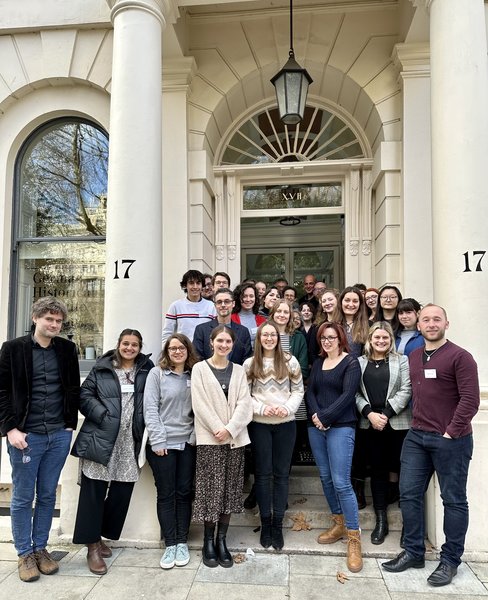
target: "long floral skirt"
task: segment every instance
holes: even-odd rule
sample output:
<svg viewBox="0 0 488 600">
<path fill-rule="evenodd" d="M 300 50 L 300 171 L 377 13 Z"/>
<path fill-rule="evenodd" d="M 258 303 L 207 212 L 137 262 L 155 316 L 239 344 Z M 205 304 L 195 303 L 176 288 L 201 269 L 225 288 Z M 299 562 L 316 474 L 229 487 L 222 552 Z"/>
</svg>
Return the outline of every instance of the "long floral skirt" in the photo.
<svg viewBox="0 0 488 600">
<path fill-rule="evenodd" d="M 196 474 L 196 491 L 193 514 L 193 520 L 200 522 L 217 522 L 221 514 L 239 513 L 243 511 L 244 459 L 244 447 L 232 449 L 229 444 L 223 445 L 197 445 Z"/>
</svg>

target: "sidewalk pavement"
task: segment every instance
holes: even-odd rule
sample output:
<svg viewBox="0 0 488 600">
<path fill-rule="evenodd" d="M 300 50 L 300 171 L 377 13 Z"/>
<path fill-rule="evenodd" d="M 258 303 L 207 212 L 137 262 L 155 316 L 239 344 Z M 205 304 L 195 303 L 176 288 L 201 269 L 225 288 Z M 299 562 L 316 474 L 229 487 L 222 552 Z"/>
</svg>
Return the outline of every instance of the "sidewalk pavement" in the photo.
<svg viewBox="0 0 488 600">
<path fill-rule="evenodd" d="M 53 576 L 42 576 L 36 583 L 22 583 L 17 576 L 17 558 L 12 544 L 0 543 L 0 590 L 2 599 L 57 600 L 106 600 L 114 597 L 120 600 L 151 600 L 160 598 L 166 600 L 213 600 L 225 598 L 229 600 L 322 600 L 326 598 L 356 600 L 488 600 L 488 563 L 463 562 L 451 585 L 441 588 L 432 588 L 425 580 L 437 565 L 437 561 L 427 561 L 425 569 L 412 569 L 400 574 L 385 573 L 381 568 L 382 558 L 364 558 L 364 569 L 358 574 L 349 573 L 345 565 L 345 557 L 303 554 L 286 554 L 267 550 L 247 557 L 245 561 L 229 569 L 219 567 L 212 569 L 203 566 L 200 551 L 191 550 L 191 562 L 185 567 L 164 571 L 158 566 L 162 551 L 157 549 L 113 548 L 113 557 L 107 560 L 109 571 L 103 578 L 91 574 L 86 567 L 86 549 L 75 546 L 50 547 L 49 551 L 58 550 L 69 553 L 60 560 L 60 571 Z M 349 578 L 340 584 L 337 576 L 339 571 Z"/>
</svg>

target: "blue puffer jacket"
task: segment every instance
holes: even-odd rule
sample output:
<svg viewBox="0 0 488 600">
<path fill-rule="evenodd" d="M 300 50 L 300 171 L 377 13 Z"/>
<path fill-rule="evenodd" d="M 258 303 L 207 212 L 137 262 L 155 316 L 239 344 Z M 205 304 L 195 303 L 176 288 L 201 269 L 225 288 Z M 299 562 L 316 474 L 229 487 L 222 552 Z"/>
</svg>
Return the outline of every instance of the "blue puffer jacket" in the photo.
<svg viewBox="0 0 488 600">
<path fill-rule="evenodd" d="M 74 456 L 90 460 L 107 466 L 119 431 L 121 414 L 121 387 L 112 363 L 115 350 L 111 350 L 99 358 L 82 385 L 80 400 L 80 412 L 86 417 L 70 453 Z M 148 355 L 139 354 L 136 360 L 136 369 L 134 389 L 134 411 L 132 429 L 135 445 L 135 456 L 139 454 L 144 430 L 143 407 L 143 398 L 146 379 L 149 372 L 154 366 Z"/>
</svg>

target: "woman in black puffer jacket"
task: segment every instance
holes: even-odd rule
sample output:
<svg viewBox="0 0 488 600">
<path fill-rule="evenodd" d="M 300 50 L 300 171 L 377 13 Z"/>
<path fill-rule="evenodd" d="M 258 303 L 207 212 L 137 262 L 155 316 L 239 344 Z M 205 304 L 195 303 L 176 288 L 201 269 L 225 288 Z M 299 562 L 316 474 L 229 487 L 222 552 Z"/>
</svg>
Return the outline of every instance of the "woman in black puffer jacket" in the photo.
<svg viewBox="0 0 488 600">
<path fill-rule="evenodd" d="M 111 549 L 102 542 L 102 536 L 116 541 L 120 537 L 127 513 L 134 485 L 140 476 L 137 459 L 141 446 L 144 431 L 143 408 L 144 387 L 148 373 L 154 366 L 149 357 L 141 353 L 142 337 L 138 330 L 124 329 L 120 334 L 116 349 L 105 353 L 97 362 L 82 385 L 80 400 L 80 411 L 86 418 L 77 437 L 71 453 L 80 459 L 80 495 L 73 539 L 74 543 L 86 544 L 88 548 L 87 560 L 90 571 L 99 575 L 106 574 L 107 568 L 103 557 L 111 556 Z"/>
</svg>

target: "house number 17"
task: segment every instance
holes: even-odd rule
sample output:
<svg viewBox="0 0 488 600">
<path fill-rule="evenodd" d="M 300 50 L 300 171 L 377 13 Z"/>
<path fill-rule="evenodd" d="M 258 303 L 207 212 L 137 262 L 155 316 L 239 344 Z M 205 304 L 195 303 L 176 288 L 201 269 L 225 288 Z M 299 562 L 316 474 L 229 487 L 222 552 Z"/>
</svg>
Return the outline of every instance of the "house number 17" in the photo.
<svg viewBox="0 0 488 600">
<path fill-rule="evenodd" d="M 122 278 L 129 279 L 130 277 L 129 271 L 132 266 L 136 261 L 135 259 L 123 259 L 119 261 L 119 260 L 114 261 L 115 270 L 114 279 L 120 279 L 119 272 L 119 265 L 121 268 L 122 274 Z M 125 269 L 123 268 L 125 265 Z"/>
<path fill-rule="evenodd" d="M 478 272 L 483 270 L 482 265 L 482 261 L 486 253 L 486 250 L 480 250 L 478 251 L 468 251 L 463 254 L 465 261 L 465 267 L 463 272 L 472 272 L 473 269 L 470 267 L 475 267 L 474 270 Z"/>
</svg>

